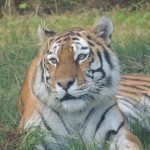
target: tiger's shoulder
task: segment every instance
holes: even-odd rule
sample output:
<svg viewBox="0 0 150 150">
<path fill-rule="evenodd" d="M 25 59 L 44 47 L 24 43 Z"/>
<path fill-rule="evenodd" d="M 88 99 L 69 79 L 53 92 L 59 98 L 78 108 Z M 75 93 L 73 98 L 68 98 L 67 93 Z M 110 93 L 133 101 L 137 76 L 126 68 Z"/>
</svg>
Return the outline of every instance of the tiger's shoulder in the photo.
<svg viewBox="0 0 150 150">
<path fill-rule="evenodd" d="M 36 69 L 36 67 L 41 60 L 41 56 L 39 55 L 35 57 L 31 62 L 27 72 L 26 73 L 23 85 L 19 96 L 18 103 L 18 107 L 19 115 L 20 119 L 19 128 L 23 128 L 23 127 L 25 123 L 31 116 L 33 112 L 37 101 L 35 100 L 37 99 L 32 92 L 31 88 L 33 77 L 34 79 L 34 73 Z"/>
</svg>

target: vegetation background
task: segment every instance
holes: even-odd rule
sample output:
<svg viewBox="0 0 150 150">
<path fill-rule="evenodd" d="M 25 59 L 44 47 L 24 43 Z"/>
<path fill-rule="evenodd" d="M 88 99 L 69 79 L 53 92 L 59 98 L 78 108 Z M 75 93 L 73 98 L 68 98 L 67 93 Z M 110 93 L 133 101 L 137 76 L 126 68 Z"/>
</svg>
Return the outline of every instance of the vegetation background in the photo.
<svg viewBox="0 0 150 150">
<path fill-rule="evenodd" d="M 77 26 L 85 28 L 90 28 L 96 19 L 100 16 L 108 16 L 112 19 L 115 29 L 112 38 L 112 48 L 117 54 L 120 60 L 121 70 L 121 74 L 134 73 L 138 73 L 148 75 L 150 75 L 150 1 L 148 0 L 95 0 L 0 0 L 0 150 L 31 150 L 35 144 L 39 142 L 44 135 L 44 134 L 37 129 L 38 132 L 28 131 L 24 131 L 21 133 L 16 132 L 19 119 L 17 109 L 17 99 L 19 95 L 19 92 L 23 83 L 25 73 L 29 65 L 32 58 L 37 54 L 39 46 L 38 47 L 37 28 L 41 20 L 52 30 L 59 32 L 70 27 Z M 139 136 L 144 146 L 145 150 L 150 150 L 150 133 L 140 128 L 138 124 L 132 124 L 131 128 L 135 134 Z M 79 150 L 95 149 L 95 147 L 90 145 L 85 145 L 81 139 L 81 143 L 73 144 L 70 140 L 71 149 L 74 150 L 78 149 Z"/>
</svg>

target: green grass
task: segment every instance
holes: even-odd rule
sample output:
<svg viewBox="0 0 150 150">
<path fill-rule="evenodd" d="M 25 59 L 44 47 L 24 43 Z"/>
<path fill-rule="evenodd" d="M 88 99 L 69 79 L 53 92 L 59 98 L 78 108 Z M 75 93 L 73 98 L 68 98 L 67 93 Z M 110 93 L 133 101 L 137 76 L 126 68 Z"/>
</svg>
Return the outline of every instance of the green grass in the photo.
<svg viewBox="0 0 150 150">
<path fill-rule="evenodd" d="M 132 36 L 123 44 L 125 45 L 122 45 L 116 41 L 114 41 L 113 45 L 112 43 L 112 47 L 119 57 L 121 68 L 121 72 L 124 73 L 140 73 L 142 74 L 149 75 L 150 71 L 150 37 L 148 36 L 142 36 L 138 37 L 134 36 Z"/>
<path fill-rule="evenodd" d="M 8 17 L 0 20 L 0 64 L 0 149 L 7 149 L 26 150 L 33 149 L 33 145 L 39 142 L 43 136 L 42 132 L 35 132 L 31 131 L 29 132 L 17 133 L 18 118 L 17 107 L 17 100 L 19 93 L 21 87 L 23 82 L 25 73 L 29 64 L 31 60 L 36 54 L 38 52 L 38 48 L 37 27 L 41 20 L 39 17 L 32 15 L 31 16 L 17 17 Z M 149 32 L 150 24 L 150 12 L 142 10 L 140 11 L 131 12 L 120 10 L 108 12 L 103 12 L 93 9 L 89 11 L 82 11 L 76 15 L 74 14 L 67 13 L 60 16 L 53 15 L 42 18 L 44 22 L 45 21 L 49 28 L 59 32 L 70 27 L 78 26 L 86 28 L 90 28 L 96 19 L 100 16 L 105 15 L 110 17 L 114 23 L 115 28 L 113 36 L 113 40 L 112 49 L 117 53 L 120 60 L 121 70 L 122 73 L 140 73 L 148 75 L 150 74 L 150 30 Z M 134 133 L 138 135 L 141 139 L 144 146 L 146 150 L 150 150 L 150 138 L 149 134 L 141 129 L 140 130 L 136 124 L 134 128 Z M 72 150 L 79 149 L 83 149 L 82 143 L 76 144 L 70 143 Z M 89 145 L 88 149 L 92 149 Z"/>
</svg>

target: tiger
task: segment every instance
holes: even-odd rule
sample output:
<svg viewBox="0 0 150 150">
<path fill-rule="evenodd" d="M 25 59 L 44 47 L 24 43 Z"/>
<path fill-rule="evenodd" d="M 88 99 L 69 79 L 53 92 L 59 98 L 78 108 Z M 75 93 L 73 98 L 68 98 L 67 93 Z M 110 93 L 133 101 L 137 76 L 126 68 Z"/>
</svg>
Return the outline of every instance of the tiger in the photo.
<svg viewBox="0 0 150 150">
<path fill-rule="evenodd" d="M 39 126 L 43 131 L 47 133 L 41 142 L 37 145 L 35 147 L 40 150 L 53 149 L 62 149 L 63 145 L 66 149 L 70 149 L 69 144 L 65 141 L 65 137 L 70 139 L 80 141 L 81 137 L 87 143 L 95 143 L 97 149 L 104 150 L 104 143 L 109 144 L 109 150 L 143 150 L 143 148 L 139 138 L 134 135 L 128 128 L 124 115 L 126 112 L 126 104 L 128 104 L 128 96 L 124 96 L 122 87 L 125 81 L 122 80 L 119 93 L 117 94 L 119 82 L 120 82 L 120 71 L 119 62 L 116 54 L 112 51 L 110 46 L 111 42 L 111 36 L 113 32 L 113 23 L 108 17 L 102 16 L 94 24 L 91 29 L 85 29 L 77 27 L 68 29 L 61 33 L 56 33 L 50 32 L 49 36 L 47 36 L 48 30 L 43 28 L 40 24 L 38 29 L 38 33 L 41 47 L 37 56 L 32 61 L 26 74 L 23 86 L 22 87 L 18 103 L 18 107 L 20 119 L 19 124 L 19 130 L 33 128 Z M 124 75 L 122 79 L 126 79 Z"/>
</svg>

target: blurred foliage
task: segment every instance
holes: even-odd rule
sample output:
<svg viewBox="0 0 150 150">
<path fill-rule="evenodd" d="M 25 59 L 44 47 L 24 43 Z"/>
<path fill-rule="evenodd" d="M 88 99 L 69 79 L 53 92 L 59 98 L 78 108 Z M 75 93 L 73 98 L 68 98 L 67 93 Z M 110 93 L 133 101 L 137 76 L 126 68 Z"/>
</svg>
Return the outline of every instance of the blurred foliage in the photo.
<svg viewBox="0 0 150 150">
<path fill-rule="evenodd" d="M 80 9 L 87 8 L 87 9 L 92 8 L 96 8 L 104 11 L 105 10 L 110 10 L 118 8 L 123 9 L 125 8 L 129 10 L 127 11 L 132 11 L 137 10 L 144 7 L 144 8 L 149 9 L 150 3 L 150 1 L 148 0 L 105 0 L 0 0 L 0 17 L 4 16 L 5 15 L 14 15 L 30 13 L 34 11 L 35 12 L 39 15 L 45 14 L 49 14 L 48 15 L 56 13 L 56 14 L 60 14 L 67 11 L 76 11 Z"/>
<path fill-rule="evenodd" d="M 30 6 L 28 4 L 24 2 L 24 3 L 19 4 L 18 8 L 21 9 L 26 9 Z"/>
</svg>

